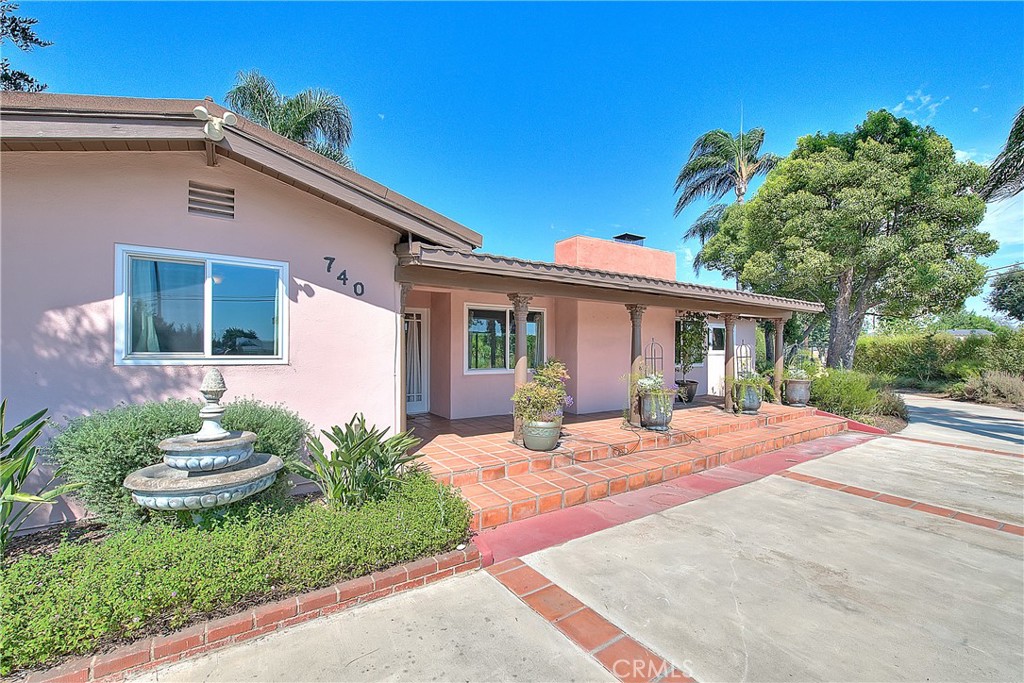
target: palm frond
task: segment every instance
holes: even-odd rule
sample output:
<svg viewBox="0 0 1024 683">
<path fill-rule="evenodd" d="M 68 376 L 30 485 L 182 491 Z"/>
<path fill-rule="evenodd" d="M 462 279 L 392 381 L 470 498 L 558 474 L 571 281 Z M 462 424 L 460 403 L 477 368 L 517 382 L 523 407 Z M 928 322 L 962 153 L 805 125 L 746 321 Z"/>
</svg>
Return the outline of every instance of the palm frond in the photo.
<svg viewBox="0 0 1024 683">
<path fill-rule="evenodd" d="M 1013 123 L 1006 143 L 1001 153 L 994 159 L 989 168 L 989 177 L 979 194 L 987 201 L 996 201 L 1014 196 L 1024 190 L 1024 106 L 1019 111 Z"/>
<path fill-rule="evenodd" d="M 276 127 L 278 122 L 283 99 L 272 82 L 257 70 L 239 71 L 236 77 L 236 85 L 226 94 L 226 101 L 235 112 L 242 115 L 256 123 L 277 132 Z"/>
<path fill-rule="evenodd" d="M 300 139 L 310 142 L 314 139 L 322 141 L 343 149 L 351 143 L 352 125 L 349 109 L 338 95 L 322 89 L 308 89 L 288 98 L 282 108 L 283 122 L 291 134 L 292 139 Z"/>
<path fill-rule="evenodd" d="M 697 239 L 703 245 L 718 232 L 722 218 L 727 207 L 723 204 L 714 204 L 698 217 L 684 235 L 684 239 Z"/>
</svg>

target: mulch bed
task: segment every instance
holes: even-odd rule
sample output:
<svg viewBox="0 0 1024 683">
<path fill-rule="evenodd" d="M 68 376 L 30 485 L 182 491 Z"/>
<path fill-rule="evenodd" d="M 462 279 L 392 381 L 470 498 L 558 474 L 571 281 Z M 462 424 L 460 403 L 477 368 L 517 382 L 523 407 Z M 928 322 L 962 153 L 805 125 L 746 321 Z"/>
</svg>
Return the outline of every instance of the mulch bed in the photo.
<svg viewBox="0 0 1024 683">
<path fill-rule="evenodd" d="M 871 420 L 871 424 L 884 430 L 890 434 L 896 433 L 901 431 L 906 427 L 908 423 L 900 418 L 892 416 L 873 416 Z"/>
<path fill-rule="evenodd" d="M 107 526 L 98 522 L 89 520 L 80 520 L 73 523 L 64 524 L 16 536 L 11 539 L 5 551 L 3 560 L 5 564 L 12 562 L 22 556 L 43 556 L 53 554 L 63 543 L 100 543 L 112 532 Z"/>
</svg>

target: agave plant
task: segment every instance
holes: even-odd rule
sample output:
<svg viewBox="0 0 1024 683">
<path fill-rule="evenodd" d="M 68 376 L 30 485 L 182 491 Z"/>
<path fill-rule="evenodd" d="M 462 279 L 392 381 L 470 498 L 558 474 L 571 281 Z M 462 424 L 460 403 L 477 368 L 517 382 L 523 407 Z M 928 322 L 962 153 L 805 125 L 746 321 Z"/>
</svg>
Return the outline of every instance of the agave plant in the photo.
<svg viewBox="0 0 1024 683">
<path fill-rule="evenodd" d="M 63 494 L 79 488 L 81 484 L 63 484 L 50 489 L 53 483 L 64 472 L 59 468 L 46 484 L 34 493 L 26 490 L 28 479 L 36 467 L 39 447 L 34 444 L 47 424 L 45 417 L 46 409 L 39 411 L 9 430 L 5 429 L 6 398 L 0 404 L 0 550 L 4 549 L 9 541 L 22 525 L 30 512 L 40 505 L 51 505 Z"/>
<path fill-rule="evenodd" d="M 414 462 L 421 455 L 408 452 L 422 441 L 409 430 L 385 438 L 387 428 L 367 427 L 365 417 L 358 413 L 343 427 L 333 426 L 330 431 L 322 430 L 323 434 L 334 447 L 329 453 L 320 439 L 312 439 L 309 443 L 311 465 L 300 462 L 292 467 L 294 472 L 313 481 L 321 490 L 329 503 L 350 507 L 357 507 L 367 502 L 383 498 L 399 484 L 403 474 L 420 469 Z"/>
</svg>

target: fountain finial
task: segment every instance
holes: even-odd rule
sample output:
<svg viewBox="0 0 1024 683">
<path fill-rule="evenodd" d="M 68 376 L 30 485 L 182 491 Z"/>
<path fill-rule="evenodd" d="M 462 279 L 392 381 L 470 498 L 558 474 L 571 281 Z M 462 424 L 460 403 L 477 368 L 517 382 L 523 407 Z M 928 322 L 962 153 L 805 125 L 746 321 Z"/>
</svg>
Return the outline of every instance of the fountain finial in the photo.
<svg viewBox="0 0 1024 683">
<path fill-rule="evenodd" d="M 200 416 L 203 421 L 201 429 L 195 436 L 196 441 L 203 442 L 216 441 L 227 437 L 231 434 L 221 426 L 220 422 L 225 410 L 219 403 L 227 388 L 222 374 L 215 368 L 211 368 L 204 377 L 199 391 L 207 403 L 200 409 Z"/>
</svg>

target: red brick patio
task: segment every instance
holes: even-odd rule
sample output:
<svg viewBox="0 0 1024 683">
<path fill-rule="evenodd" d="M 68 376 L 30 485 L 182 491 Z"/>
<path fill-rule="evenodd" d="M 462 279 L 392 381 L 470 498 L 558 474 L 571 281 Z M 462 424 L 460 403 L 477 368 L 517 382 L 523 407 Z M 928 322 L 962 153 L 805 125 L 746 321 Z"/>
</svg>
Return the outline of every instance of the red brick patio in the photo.
<svg viewBox="0 0 1024 683">
<path fill-rule="evenodd" d="M 711 398 L 676 410 L 670 431 L 662 433 L 629 427 L 618 412 L 565 417 L 560 447 L 548 453 L 533 452 L 512 443 L 511 416 L 484 417 L 450 421 L 433 415 L 411 417 L 407 423 L 424 442 L 420 448 L 425 463 L 436 480 L 459 487 L 474 512 L 473 529 L 480 530 L 661 482 L 816 438 L 835 434 L 847 428 L 843 419 L 815 416 L 813 408 L 793 408 L 764 403 L 758 416 L 725 414 Z"/>
</svg>

